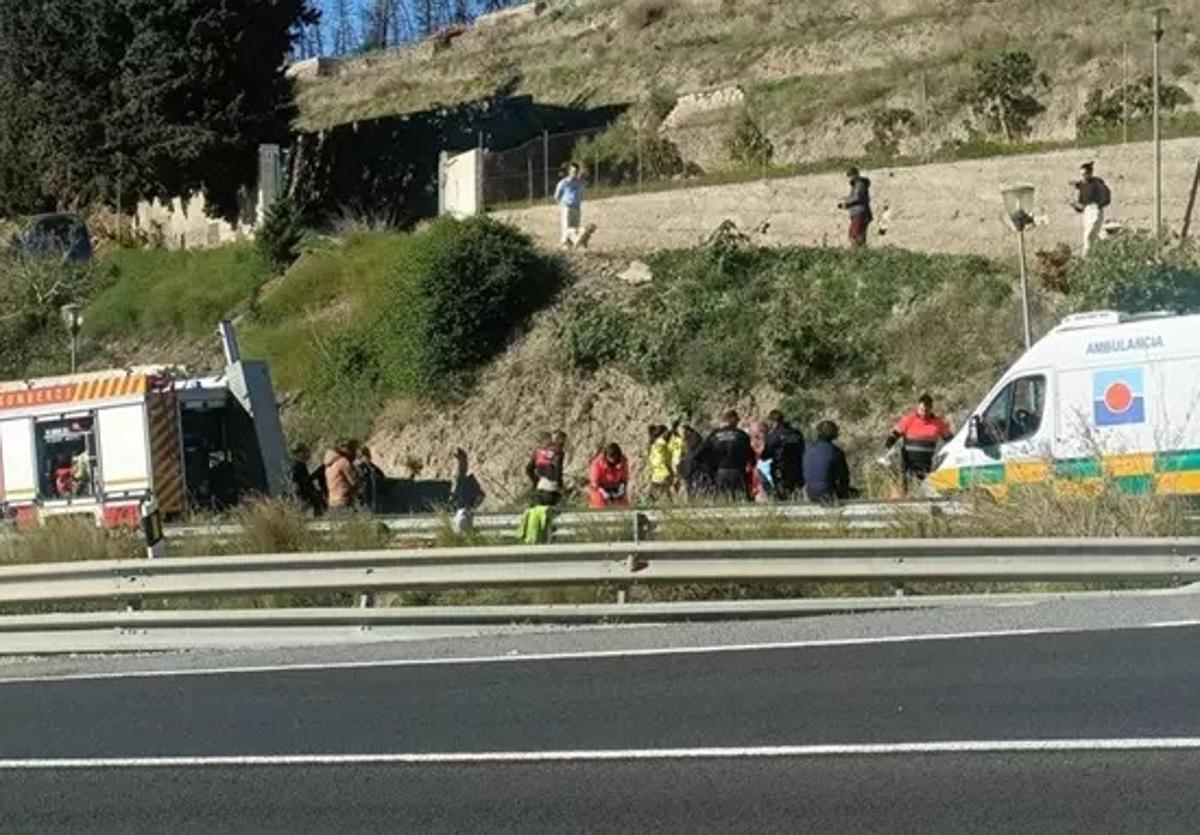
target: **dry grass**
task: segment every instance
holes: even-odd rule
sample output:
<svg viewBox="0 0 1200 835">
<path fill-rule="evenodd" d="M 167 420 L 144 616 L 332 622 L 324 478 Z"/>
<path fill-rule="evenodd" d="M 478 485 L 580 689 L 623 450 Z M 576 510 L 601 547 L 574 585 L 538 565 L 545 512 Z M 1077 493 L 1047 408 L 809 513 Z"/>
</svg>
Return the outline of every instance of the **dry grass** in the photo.
<svg viewBox="0 0 1200 835">
<path fill-rule="evenodd" d="M 1073 140 L 1075 112 L 1092 86 L 1120 83 L 1122 43 L 1143 44 L 1145 15 L 1116 0 L 1008 4 L 1001 16 L 987 0 L 842 3 L 836 9 L 815 0 L 741 0 L 720 3 L 685 0 L 595 0 L 551 6 L 546 13 L 527 23 L 499 30 L 470 30 L 449 48 L 435 52 L 428 43 L 347 60 L 340 75 L 301 83 L 299 127 L 313 130 L 352 120 L 419 111 L 482 98 L 512 78 L 520 79 L 516 92 L 557 105 L 626 103 L 644 98 L 652 84 L 685 92 L 738 84 L 771 101 L 766 127 L 782 161 L 792 162 L 855 153 L 870 136 L 870 114 L 875 107 L 904 107 L 916 111 L 926 99 L 930 130 L 911 150 L 926 154 L 952 135 L 961 138 L 965 111 L 957 98 L 978 56 L 1001 47 L 1029 50 L 1051 77 L 1050 110 L 1039 124 L 1038 139 Z M 1191 67 L 1186 37 L 1165 42 L 1165 66 L 1177 72 Z M 1200 7 L 1176 4 L 1171 31 L 1186 32 L 1200 25 Z M 1146 70 L 1145 52 L 1130 50 L 1134 75 Z"/>
<path fill-rule="evenodd" d="M 673 5 L 672 0 L 627 0 L 622 13 L 622 21 L 627 29 L 635 31 L 644 29 L 666 18 Z"/>
<path fill-rule="evenodd" d="M 145 552 L 140 540 L 133 530 L 106 531 L 98 527 L 90 517 L 49 518 L 45 524 L 26 532 L 21 532 L 0 541 L 0 565 L 31 564 L 83 560 L 104 560 L 142 557 Z"/>
<path fill-rule="evenodd" d="M 830 525 L 817 527 L 781 513 L 751 521 L 725 518 L 694 519 L 668 508 L 651 536 L 658 541 L 703 541 L 751 539 L 1002 537 L 1086 537 L 1182 536 L 1192 532 L 1187 503 L 1172 498 L 1127 496 L 1111 488 L 1071 497 L 1048 487 L 1029 487 L 1001 503 L 983 495 L 965 497 L 972 512 L 958 517 L 917 512 L 897 516 L 883 528 L 866 529 L 854 526 L 847 517 L 835 518 Z M 170 543 L 172 556 L 378 549 L 398 545 L 388 531 L 370 516 L 353 516 L 336 522 L 328 533 L 310 530 L 311 517 L 292 504 L 268 499 L 245 506 L 223 521 L 239 522 L 244 532 L 227 540 L 181 539 Z M 0 564 L 37 563 L 81 559 L 136 558 L 143 553 L 139 538 L 131 531 L 104 532 L 86 520 L 60 520 L 2 542 Z M 821 583 L 738 583 L 632 586 L 629 599 L 634 602 L 863 597 L 889 596 L 900 587 L 888 582 L 825 582 Z M 615 584 L 560 588 L 470 589 L 384 594 L 378 599 L 381 606 L 563 604 L 603 603 L 616 600 Z M 1057 592 L 1149 588 L 1157 584 L 1110 582 L 1038 583 L 918 582 L 902 584 L 904 592 L 911 595 L 1023 592 Z M 148 609 L 281 608 L 354 605 L 352 593 L 324 593 L 167 600 L 148 603 Z M 494 535 L 454 534 L 445 514 L 433 545 L 440 547 L 511 543 L 511 539 Z M 571 541 L 630 541 L 631 526 L 598 525 L 579 528 Z M 111 603 L 71 605 L 70 610 L 111 609 Z M 67 610 L 56 607 L 19 607 L 20 612 Z"/>
</svg>

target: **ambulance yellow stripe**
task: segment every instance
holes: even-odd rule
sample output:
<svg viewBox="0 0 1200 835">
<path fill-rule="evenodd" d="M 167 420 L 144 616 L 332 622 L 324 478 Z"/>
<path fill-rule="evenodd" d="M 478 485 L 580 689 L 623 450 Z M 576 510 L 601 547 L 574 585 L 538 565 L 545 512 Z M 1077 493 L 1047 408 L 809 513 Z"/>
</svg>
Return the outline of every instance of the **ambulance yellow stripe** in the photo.
<svg viewBox="0 0 1200 835">
<path fill-rule="evenodd" d="M 1040 483 L 1049 479 L 1051 471 L 1048 461 L 1037 461 L 1013 462 L 1005 464 L 1005 477 L 1007 482 L 1018 484 L 1025 484 Z"/>
<path fill-rule="evenodd" d="M 1158 474 L 1156 478 L 1156 491 L 1161 494 L 1181 495 L 1186 494 L 1200 494 L 1200 471 L 1178 471 Z"/>
<path fill-rule="evenodd" d="M 1133 454 L 1131 455 L 1124 455 L 1102 456 L 1102 463 L 1107 476 L 1116 477 L 1150 475 L 1154 473 L 1154 454 Z"/>
</svg>

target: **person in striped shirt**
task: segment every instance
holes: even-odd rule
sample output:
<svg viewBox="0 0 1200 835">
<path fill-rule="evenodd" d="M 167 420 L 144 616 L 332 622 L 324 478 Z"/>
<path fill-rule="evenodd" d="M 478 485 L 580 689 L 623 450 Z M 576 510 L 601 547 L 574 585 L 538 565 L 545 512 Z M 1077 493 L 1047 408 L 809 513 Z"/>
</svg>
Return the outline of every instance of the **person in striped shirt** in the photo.
<svg viewBox="0 0 1200 835">
<path fill-rule="evenodd" d="M 935 413 L 933 397 L 927 393 L 921 395 L 915 410 L 901 417 L 894 426 L 885 443 L 886 451 L 890 452 L 897 442 L 901 442 L 901 471 L 905 489 L 909 489 L 913 481 L 923 481 L 934 468 L 934 460 L 939 444 L 954 436 L 949 422 Z"/>
</svg>

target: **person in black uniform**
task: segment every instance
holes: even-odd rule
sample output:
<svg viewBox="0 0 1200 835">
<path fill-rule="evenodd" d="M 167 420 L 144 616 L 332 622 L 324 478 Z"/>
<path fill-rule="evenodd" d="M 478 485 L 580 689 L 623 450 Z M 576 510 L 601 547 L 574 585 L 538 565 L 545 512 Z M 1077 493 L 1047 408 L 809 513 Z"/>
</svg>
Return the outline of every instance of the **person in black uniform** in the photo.
<svg viewBox="0 0 1200 835">
<path fill-rule="evenodd" d="M 724 424 L 712 432 L 705 440 L 698 452 L 700 459 L 710 461 L 714 471 L 714 485 L 717 494 L 725 498 L 736 500 L 746 500 L 750 499 L 748 479 L 749 470 L 754 465 L 754 453 L 749 435 L 739 427 L 740 418 L 736 411 L 730 410 L 724 416 Z"/>
<path fill-rule="evenodd" d="M 310 448 L 302 442 L 292 447 L 292 459 L 291 472 L 294 494 L 302 504 L 313 511 L 314 515 L 321 515 L 325 508 L 324 471 L 323 467 L 319 467 L 314 471 L 309 469 Z"/>
<path fill-rule="evenodd" d="M 807 494 L 810 500 L 817 503 L 834 504 L 838 501 L 857 497 L 858 491 L 851 487 L 848 463 L 844 451 L 834 443 L 839 434 L 839 428 L 834 422 L 826 420 L 818 424 L 816 431 L 817 439 L 805 452 L 803 458 L 803 472 Z"/>
<path fill-rule="evenodd" d="M 803 458 L 805 447 L 803 434 L 787 422 L 780 410 L 771 410 L 768 416 L 768 430 L 762 455 L 763 460 L 770 461 L 772 482 L 775 496 L 784 501 L 789 500 L 796 496 L 804 484 L 803 467 Z"/>
</svg>

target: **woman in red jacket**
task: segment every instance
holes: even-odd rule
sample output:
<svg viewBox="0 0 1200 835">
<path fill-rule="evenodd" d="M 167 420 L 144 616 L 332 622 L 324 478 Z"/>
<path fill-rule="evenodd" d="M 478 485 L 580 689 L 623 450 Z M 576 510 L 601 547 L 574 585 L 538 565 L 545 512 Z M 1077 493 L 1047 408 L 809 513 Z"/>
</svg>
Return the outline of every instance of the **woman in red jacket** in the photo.
<svg viewBox="0 0 1200 835">
<path fill-rule="evenodd" d="M 623 507 L 629 505 L 629 495 L 628 491 L 629 473 L 628 461 L 617 443 L 609 443 L 592 462 L 589 471 L 589 507 L 599 509 L 610 507 Z"/>
</svg>

